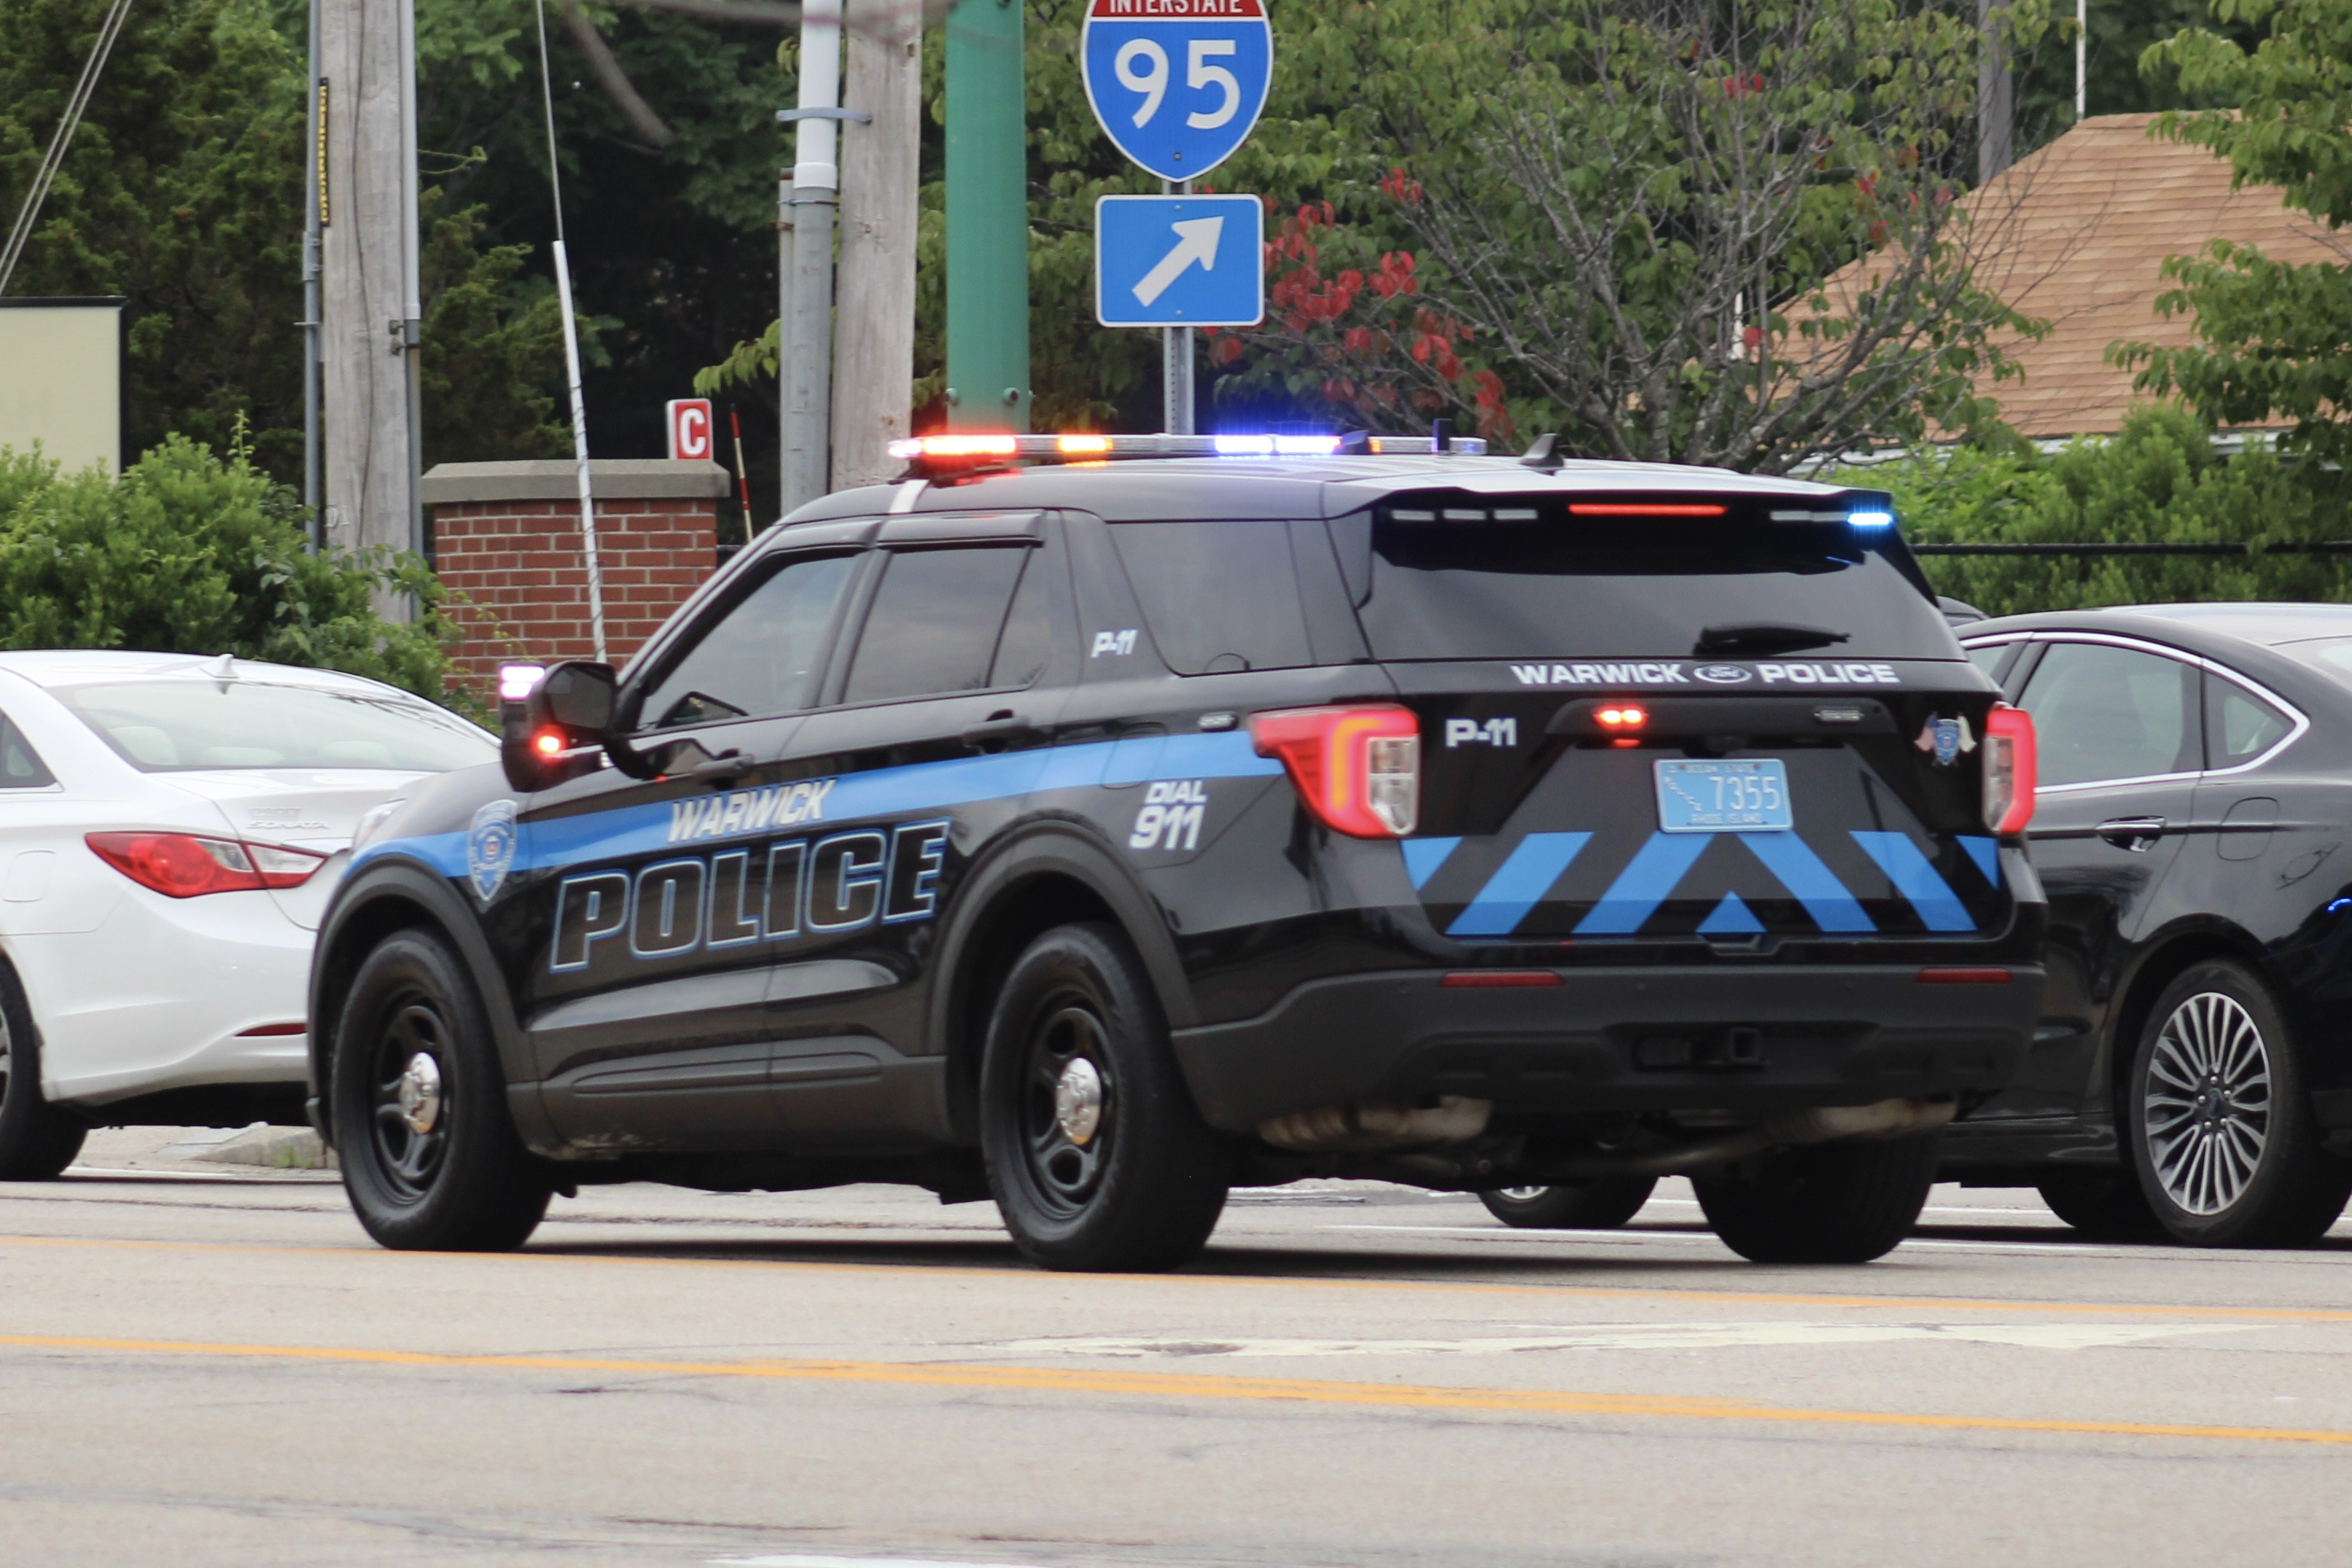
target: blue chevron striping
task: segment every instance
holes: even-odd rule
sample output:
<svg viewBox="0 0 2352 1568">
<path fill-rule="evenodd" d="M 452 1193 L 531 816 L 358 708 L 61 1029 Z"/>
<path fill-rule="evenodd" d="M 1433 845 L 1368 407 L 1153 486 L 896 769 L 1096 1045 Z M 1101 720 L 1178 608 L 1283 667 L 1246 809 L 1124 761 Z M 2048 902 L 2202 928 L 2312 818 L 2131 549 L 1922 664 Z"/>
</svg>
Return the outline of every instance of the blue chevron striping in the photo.
<svg viewBox="0 0 2352 1568">
<path fill-rule="evenodd" d="M 1814 923 L 1823 933 L 1869 933 L 1877 928 L 1860 904 L 1817 854 L 1793 831 L 1742 832 L 1735 835 L 1801 902 Z"/>
<path fill-rule="evenodd" d="M 1462 840 L 1457 836 L 1405 840 L 1402 844 L 1404 862 L 1413 889 L 1417 892 L 1423 888 Z"/>
<path fill-rule="evenodd" d="M 1697 930 L 1701 935 L 1751 935 L 1762 933 L 1766 928 L 1736 892 L 1725 895 L 1716 907 L 1698 925 Z"/>
<path fill-rule="evenodd" d="M 1707 847 L 1713 834 L 1673 834 L 1654 832 L 1575 928 L 1577 936 L 1633 934 L 1651 916 Z"/>
<path fill-rule="evenodd" d="M 1517 845 L 1447 930 L 1454 937 L 1507 936 L 1541 898 L 1593 836 L 1591 832 L 1530 832 Z"/>
<path fill-rule="evenodd" d="M 1976 925 L 1955 893 L 1908 836 L 1900 832 L 1852 831 L 1852 836 L 1913 905 L 1931 931 L 1971 931 Z"/>
<path fill-rule="evenodd" d="M 1988 883 L 1996 888 L 2000 886 L 1998 841 L 1990 837 L 1959 836 L 1957 840 L 1983 874 Z"/>
</svg>

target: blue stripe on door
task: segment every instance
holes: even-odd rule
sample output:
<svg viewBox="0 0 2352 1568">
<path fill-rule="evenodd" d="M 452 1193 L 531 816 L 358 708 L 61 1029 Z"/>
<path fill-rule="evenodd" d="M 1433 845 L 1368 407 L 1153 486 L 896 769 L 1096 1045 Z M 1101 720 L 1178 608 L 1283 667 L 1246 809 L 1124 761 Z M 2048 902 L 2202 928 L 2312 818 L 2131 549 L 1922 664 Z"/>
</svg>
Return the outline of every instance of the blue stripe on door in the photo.
<svg viewBox="0 0 2352 1568">
<path fill-rule="evenodd" d="M 1462 840 L 1457 836 L 1405 840 L 1402 845 L 1404 862 L 1412 885 L 1417 893 L 1423 888 Z"/>
<path fill-rule="evenodd" d="M 1822 933 L 1870 933 L 1877 928 L 1852 894 L 1808 845 L 1793 831 L 1758 831 L 1734 835 L 1794 894 Z"/>
<path fill-rule="evenodd" d="M 1537 904 L 1593 836 L 1591 832 L 1531 832 L 1516 846 L 1501 866 L 1448 928 L 1448 936 L 1457 937 L 1507 936 Z"/>
<path fill-rule="evenodd" d="M 1912 904 L 1930 931 L 1973 931 L 1975 924 L 1957 895 L 1909 837 L 1902 832 L 1853 831 L 1852 836 Z"/>
<path fill-rule="evenodd" d="M 1578 936 L 1633 934 L 1652 915 L 1706 848 L 1713 835 L 1654 832 L 1575 928 Z"/>
</svg>

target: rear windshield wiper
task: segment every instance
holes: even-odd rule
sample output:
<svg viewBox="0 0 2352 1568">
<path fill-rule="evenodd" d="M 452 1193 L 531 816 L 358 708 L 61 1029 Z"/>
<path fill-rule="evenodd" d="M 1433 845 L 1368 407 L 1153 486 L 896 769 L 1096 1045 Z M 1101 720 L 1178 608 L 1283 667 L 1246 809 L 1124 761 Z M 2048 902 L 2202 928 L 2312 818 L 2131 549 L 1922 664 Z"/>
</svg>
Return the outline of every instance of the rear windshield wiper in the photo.
<svg viewBox="0 0 2352 1568">
<path fill-rule="evenodd" d="M 1729 653 L 1768 654 L 1848 643 L 1849 634 L 1821 627 L 1775 622 L 1743 622 L 1709 625 L 1703 629 L 1693 650 L 1694 657 Z"/>
</svg>

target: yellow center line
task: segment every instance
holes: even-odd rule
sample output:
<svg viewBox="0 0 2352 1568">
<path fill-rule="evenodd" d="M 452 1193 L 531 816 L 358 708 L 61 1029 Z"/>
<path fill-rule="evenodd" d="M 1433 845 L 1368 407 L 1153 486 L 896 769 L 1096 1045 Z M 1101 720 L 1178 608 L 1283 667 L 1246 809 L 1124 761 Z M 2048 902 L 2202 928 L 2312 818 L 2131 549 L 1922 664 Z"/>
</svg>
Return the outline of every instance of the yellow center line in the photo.
<svg viewBox="0 0 2352 1568">
<path fill-rule="evenodd" d="M 785 1260 L 635 1257 L 541 1249 L 510 1253 L 455 1255 L 469 1265 L 565 1263 L 626 1268 L 752 1270 L 823 1275 L 917 1276 L 935 1282 L 964 1278 L 1060 1284 L 1084 1281 L 1102 1285 L 1251 1287 L 1348 1291 L 1563 1297 L 1580 1300 L 1783 1306 L 1903 1312 L 1975 1312 L 2092 1316 L 2129 1316 L 2288 1322 L 2352 1322 L 2352 1310 L 2336 1309 L 1755 1291 L 1667 1287 L 1615 1287 L 1470 1281 L 1323 1278 L 1190 1271 L 1170 1275 L 1051 1273 L 1031 1269 Z M 342 1258 L 360 1257 L 412 1265 L 452 1257 L 447 1254 L 392 1252 L 372 1247 L 330 1247 L 0 1235 L 0 1246 Z"/>
<path fill-rule="evenodd" d="M 521 1354 L 455 1354 L 403 1351 L 66 1336 L 0 1335 L 0 1347 L 466 1370 L 496 1370 L 900 1385 L 1407 1409 L 1433 1409 L 1545 1415 L 1590 1415 L 1753 1423 L 1763 1422 L 1976 1432 L 2030 1433 L 2352 1446 L 2352 1431 L 2212 1425 L 2053 1419 L 1794 1407 L 1709 1397 L 1402 1385 L 1039 1367 L 817 1360 L 696 1361 Z"/>
</svg>

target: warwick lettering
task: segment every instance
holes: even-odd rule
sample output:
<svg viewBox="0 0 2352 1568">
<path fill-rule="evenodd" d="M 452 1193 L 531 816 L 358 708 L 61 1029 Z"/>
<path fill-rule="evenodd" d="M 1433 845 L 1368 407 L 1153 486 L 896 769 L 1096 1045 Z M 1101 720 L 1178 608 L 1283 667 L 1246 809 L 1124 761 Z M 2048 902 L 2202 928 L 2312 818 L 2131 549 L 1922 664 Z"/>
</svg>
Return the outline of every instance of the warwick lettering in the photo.
<svg viewBox="0 0 2352 1568">
<path fill-rule="evenodd" d="M 839 780 L 829 779 L 673 800 L 667 841 L 674 844 L 698 839 L 730 836 L 824 820 L 824 801 Z"/>
</svg>

